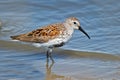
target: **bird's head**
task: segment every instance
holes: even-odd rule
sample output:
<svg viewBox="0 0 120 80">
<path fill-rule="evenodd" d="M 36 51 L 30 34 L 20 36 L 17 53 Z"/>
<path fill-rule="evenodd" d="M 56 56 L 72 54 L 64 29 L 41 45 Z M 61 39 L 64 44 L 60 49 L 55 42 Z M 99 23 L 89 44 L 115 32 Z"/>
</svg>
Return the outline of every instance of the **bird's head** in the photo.
<svg viewBox="0 0 120 80">
<path fill-rule="evenodd" d="M 74 29 L 80 30 L 82 32 L 90 39 L 90 37 L 82 28 L 78 19 L 74 17 L 69 17 L 71 18 L 67 18 L 65 22 L 66 23 L 71 27 Z"/>
</svg>

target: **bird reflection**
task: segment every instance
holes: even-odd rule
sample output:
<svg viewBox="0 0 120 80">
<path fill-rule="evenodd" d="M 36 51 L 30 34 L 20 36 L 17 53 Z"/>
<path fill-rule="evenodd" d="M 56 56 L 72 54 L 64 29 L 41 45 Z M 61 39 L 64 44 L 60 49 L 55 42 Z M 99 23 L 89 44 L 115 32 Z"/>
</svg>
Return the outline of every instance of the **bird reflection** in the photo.
<svg viewBox="0 0 120 80">
<path fill-rule="evenodd" d="M 54 62 L 51 63 L 51 64 L 47 62 L 46 65 L 46 80 L 72 80 L 71 77 L 67 77 L 53 73 L 52 70 L 52 68 L 54 64 Z"/>
</svg>

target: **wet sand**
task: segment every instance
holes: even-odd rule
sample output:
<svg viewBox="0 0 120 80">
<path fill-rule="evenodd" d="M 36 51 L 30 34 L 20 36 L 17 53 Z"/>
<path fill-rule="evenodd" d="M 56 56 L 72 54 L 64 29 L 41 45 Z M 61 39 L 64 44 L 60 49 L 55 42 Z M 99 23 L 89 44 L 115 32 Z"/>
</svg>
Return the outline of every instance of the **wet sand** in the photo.
<svg viewBox="0 0 120 80">
<path fill-rule="evenodd" d="M 4 80 L 27 80 L 25 79 L 34 80 L 32 79 L 37 80 L 119 80 L 120 78 L 119 73 L 120 75 L 120 57 L 116 55 L 114 55 L 103 53 L 85 52 L 76 51 L 70 50 L 66 50 L 59 48 L 55 49 L 52 55 L 55 61 L 55 63 L 50 62 L 48 63 L 47 64 L 46 59 L 45 50 L 28 45 L 22 44 L 18 42 L 4 41 L 1 40 L 0 43 L 0 56 L 1 54 L 0 61 L 0 78 Z M 4 44 L 5 43 L 7 44 Z"/>
</svg>

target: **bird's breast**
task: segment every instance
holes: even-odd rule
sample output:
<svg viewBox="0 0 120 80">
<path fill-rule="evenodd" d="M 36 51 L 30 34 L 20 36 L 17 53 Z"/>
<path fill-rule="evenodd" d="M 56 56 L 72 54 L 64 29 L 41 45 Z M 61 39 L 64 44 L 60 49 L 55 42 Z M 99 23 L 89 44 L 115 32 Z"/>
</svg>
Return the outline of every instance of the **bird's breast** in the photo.
<svg viewBox="0 0 120 80">
<path fill-rule="evenodd" d="M 73 33 L 73 29 L 67 29 L 67 30 L 63 32 L 60 36 L 63 40 L 63 42 L 66 42 L 71 38 Z"/>
</svg>

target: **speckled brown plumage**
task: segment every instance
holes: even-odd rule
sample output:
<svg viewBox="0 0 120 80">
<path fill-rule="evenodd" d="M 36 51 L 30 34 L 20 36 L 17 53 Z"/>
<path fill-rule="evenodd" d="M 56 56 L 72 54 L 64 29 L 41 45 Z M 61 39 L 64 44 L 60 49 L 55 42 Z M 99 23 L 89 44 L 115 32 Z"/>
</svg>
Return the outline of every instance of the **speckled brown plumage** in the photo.
<svg viewBox="0 0 120 80">
<path fill-rule="evenodd" d="M 28 32 L 28 33 L 15 36 L 11 36 L 12 39 L 23 41 L 28 42 L 30 42 L 43 43 L 55 38 L 59 36 L 65 29 L 64 25 L 61 23 L 56 23 L 58 24 L 53 24 L 46 26 L 43 27 L 39 29 L 37 29 L 31 32 Z"/>
<path fill-rule="evenodd" d="M 71 18 L 66 18 L 74 21 L 80 21 L 78 19 L 74 17 L 69 17 Z"/>
</svg>

